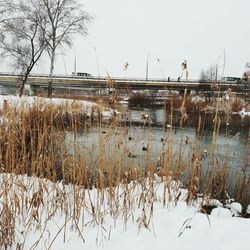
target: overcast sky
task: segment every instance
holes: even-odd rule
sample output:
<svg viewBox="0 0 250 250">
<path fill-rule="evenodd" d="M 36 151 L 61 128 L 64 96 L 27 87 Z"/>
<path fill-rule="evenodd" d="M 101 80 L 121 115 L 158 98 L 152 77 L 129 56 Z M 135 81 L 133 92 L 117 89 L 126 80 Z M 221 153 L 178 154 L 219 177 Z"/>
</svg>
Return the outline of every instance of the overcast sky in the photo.
<svg viewBox="0 0 250 250">
<path fill-rule="evenodd" d="M 97 64 L 99 64 L 100 74 L 105 76 L 108 72 L 111 76 L 126 76 L 122 66 L 128 61 L 127 76 L 136 77 L 145 77 L 147 56 L 149 60 L 149 77 L 160 78 L 164 76 L 178 77 L 181 73 L 181 64 L 183 60 L 187 60 L 189 71 L 189 78 L 198 78 L 201 70 L 213 64 L 223 65 L 224 50 L 226 57 L 225 75 L 236 76 L 241 76 L 244 70 L 245 63 L 250 61 L 250 0 L 149 0 L 81 0 L 86 11 L 94 17 L 94 21 L 89 27 L 89 35 L 85 38 L 76 37 L 74 48 L 67 51 L 65 55 L 57 55 L 56 72 L 71 74 L 74 69 L 74 49 L 76 52 L 78 72 L 87 72 L 98 76 L 98 69 Z M 46 73 L 48 69 L 46 59 L 45 58 L 37 71 Z"/>
</svg>

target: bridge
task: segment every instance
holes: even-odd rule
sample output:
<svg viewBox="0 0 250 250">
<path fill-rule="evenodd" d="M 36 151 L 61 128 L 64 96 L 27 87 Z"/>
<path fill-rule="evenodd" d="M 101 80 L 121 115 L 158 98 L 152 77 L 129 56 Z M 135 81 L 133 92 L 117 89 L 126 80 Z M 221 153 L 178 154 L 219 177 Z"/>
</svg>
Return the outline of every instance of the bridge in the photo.
<svg viewBox="0 0 250 250">
<path fill-rule="evenodd" d="M 92 88 L 94 89 L 99 88 L 103 89 L 104 88 L 127 89 L 138 90 L 174 90 L 183 92 L 186 88 L 188 92 L 192 91 L 199 92 L 206 92 L 219 90 L 224 91 L 230 88 L 232 91 L 245 94 L 249 93 L 249 86 L 244 83 L 228 82 L 218 81 L 215 83 L 210 81 L 202 82 L 198 80 L 159 79 L 153 79 L 131 78 L 121 78 L 99 77 L 88 77 L 90 78 L 62 75 L 53 75 L 53 89 L 77 89 Z M 39 74 L 33 74 L 28 77 L 28 83 L 33 90 L 45 89 L 48 87 L 49 79 L 49 75 Z M 21 76 L 16 74 L 0 73 L 0 84 L 4 86 L 8 86 L 17 87 L 20 80 Z"/>
</svg>

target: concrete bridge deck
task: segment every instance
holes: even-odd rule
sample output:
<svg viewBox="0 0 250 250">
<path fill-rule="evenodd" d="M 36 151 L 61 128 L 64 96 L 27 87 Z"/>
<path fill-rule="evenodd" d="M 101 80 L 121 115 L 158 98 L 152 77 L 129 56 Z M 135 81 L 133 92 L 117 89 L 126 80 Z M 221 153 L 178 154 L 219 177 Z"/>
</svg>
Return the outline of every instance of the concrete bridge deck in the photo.
<svg viewBox="0 0 250 250">
<path fill-rule="evenodd" d="M 244 92 L 247 90 L 249 93 L 249 87 L 245 84 L 236 83 L 228 82 L 223 82 L 219 81 L 215 84 L 212 82 L 201 82 L 197 80 L 182 80 L 178 81 L 177 79 L 168 80 L 160 79 L 147 79 L 149 80 L 134 78 L 120 78 L 98 77 L 93 77 L 89 78 L 79 77 L 60 75 L 55 75 L 53 78 L 53 88 L 63 88 L 67 89 L 72 88 L 106 88 L 129 89 L 151 89 L 164 90 L 168 89 L 171 90 L 184 91 L 185 88 L 189 91 L 193 90 L 197 92 L 208 91 L 213 91 L 213 87 L 217 88 L 222 91 L 226 90 L 230 88 L 235 92 Z M 49 75 L 31 75 L 28 79 L 28 84 L 30 84 L 33 89 L 47 88 L 49 81 Z M 0 84 L 7 86 L 18 86 L 18 82 L 20 81 L 20 76 L 16 75 L 6 74 L 0 73 Z"/>
</svg>

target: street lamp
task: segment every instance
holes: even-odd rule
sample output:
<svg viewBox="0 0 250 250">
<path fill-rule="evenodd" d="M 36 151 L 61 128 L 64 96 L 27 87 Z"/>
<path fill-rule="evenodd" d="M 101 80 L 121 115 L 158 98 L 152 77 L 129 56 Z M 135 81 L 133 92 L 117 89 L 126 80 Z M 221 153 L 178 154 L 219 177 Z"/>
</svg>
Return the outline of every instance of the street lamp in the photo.
<svg viewBox="0 0 250 250">
<path fill-rule="evenodd" d="M 98 56 L 96 47 L 94 45 L 94 49 L 96 61 L 98 74 L 98 78 L 100 78 L 100 69 Z"/>
<path fill-rule="evenodd" d="M 149 61 L 149 57 L 150 53 L 148 52 L 147 56 L 146 69 L 146 82 L 148 79 L 148 73 Z"/>
<path fill-rule="evenodd" d="M 60 54 L 61 54 L 63 62 L 64 67 L 66 75 L 67 77 L 68 74 L 67 69 L 64 57 L 65 53 L 63 52 L 62 48 L 60 48 L 61 52 Z"/>
<path fill-rule="evenodd" d="M 217 59 L 216 65 L 215 76 L 215 82 L 217 82 L 218 78 L 218 71 L 219 65 L 218 67 L 218 62 L 221 57 L 220 55 Z"/>
<path fill-rule="evenodd" d="M 163 72 L 163 68 L 161 62 L 159 58 L 157 58 L 157 60 L 160 66 L 162 78 L 164 81 L 165 77 Z"/>
<path fill-rule="evenodd" d="M 77 69 L 77 65 L 76 52 L 74 47 L 74 75 L 77 75 L 76 71 Z"/>
</svg>

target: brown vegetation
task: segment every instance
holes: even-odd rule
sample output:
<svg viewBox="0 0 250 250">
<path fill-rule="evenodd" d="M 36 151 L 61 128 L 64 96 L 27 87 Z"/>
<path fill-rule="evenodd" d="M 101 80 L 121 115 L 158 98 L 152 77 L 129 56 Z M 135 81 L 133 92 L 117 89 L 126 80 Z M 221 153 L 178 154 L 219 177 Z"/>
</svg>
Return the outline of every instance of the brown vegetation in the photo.
<svg viewBox="0 0 250 250">
<path fill-rule="evenodd" d="M 227 178 L 230 166 L 225 155 L 224 160 L 219 160 L 216 155 L 216 142 L 220 125 L 220 118 L 217 112 L 214 117 L 214 129 L 210 148 L 205 151 L 200 140 L 192 142 L 183 137 L 176 150 L 174 150 L 174 131 L 170 123 L 168 137 L 165 130 L 161 141 L 162 149 L 156 160 L 151 158 L 152 146 L 150 142 L 143 148 L 145 166 L 138 165 L 133 149 L 137 146 L 136 142 L 130 149 L 127 142 L 133 140 L 128 134 L 129 128 L 120 127 L 119 121 L 113 120 L 103 132 L 101 117 L 96 116 L 94 111 L 89 115 L 81 113 L 80 109 L 62 106 L 55 107 L 47 105 L 46 108 L 39 105 L 23 109 L 12 109 L 7 104 L 0 114 L 3 119 L 0 128 L 0 157 L 1 174 L 6 173 L 24 174 L 49 179 L 55 183 L 61 180 L 63 184 L 74 184 L 74 198 L 71 204 L 66 203 L 66 197 L 55 188 L 55 202 L 49 207 L 51 215 L 60 210 L 67 211 L 70 219 L 74 225 L 78 225 L 81 209 L 87 210 L 93 215 L 93 223 L 100 223 L 103 216 L 103 191 L 107 190 L 110 207 L 105 209 L 114 217 L 122 210 L 125 226 L 131 212 L 130 209 L 134 203 L 134 192 L 139 185 L 138 206 L 142 208 L 142 217 L 138 222 L 141 226 L 148 227 L 152 213 L 154 198 L 154 182 L 156 173 L 164 184 L 163 203 L 165 207 L 170 200 L 178 201 L 180 194 L 180 182 L 184 183 L 188 190 L 187 203 L 192 203 L 201 196 L 205 203 L 208 198 L 215 198 L 224 203 L 228 198 L 228 191 L 232 181 Z M 7 199 L 2 205 L 1 222 L 0 246 L 6 248 L 12 244 L 14 240 L 16 215 L 21 213 L 21 207 L 32 207 L 32 221 L 40 221 L 40 206 L 44 207 L 45 198 L 48 187 L 43 183 L 26 204 L 15 194 L 11 203 L 7 202 L 9 195 L 10 185 L 17 185 L 6 182 L 2 183 L 3 199 Z M 250 185 L 250 177 L 246 170 L 247 152 L 242 152 L 242 168 L 244 173 L 243 177 L 239 174 L 235 180 L 235 198 L 243 204 L 246 199 Z M 85 133 L 93 126 L 97 126 L 99 132 L 97 141 L 93 143 L 91 153 L 84 144 L 80 144 L 77 139 L 79 131 Z M 173 117 L 173 107 L 180 106 L 191 112 L 202 108 L 194 105 L 188 98 L 171 100 L 170 112 L 171 122 Z M 94 187 L 98 189 L 98 197 L 96 201 L 91 200 L 88 208 L 85 204 L 89 190 Z M 207 174 L 203 175 L 204 159 L 208 159 L 208 167 Z M 115 187 L 120 186 L 124 189 L 122 196 L 117 196 Z M 183 147 L 189 147 L 190 153 L 184 158 Z M 202 121 L 200 121 L 199 132 L 202 136 Z M 21 192 L 24 197 L 28 193 L 24 188 Z M 70 132 L 71 140 L 65 140 Z M 176 186 L 173 187 L 173 179 Z"/>
</svg>

